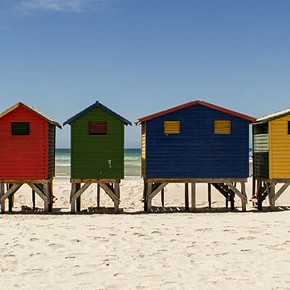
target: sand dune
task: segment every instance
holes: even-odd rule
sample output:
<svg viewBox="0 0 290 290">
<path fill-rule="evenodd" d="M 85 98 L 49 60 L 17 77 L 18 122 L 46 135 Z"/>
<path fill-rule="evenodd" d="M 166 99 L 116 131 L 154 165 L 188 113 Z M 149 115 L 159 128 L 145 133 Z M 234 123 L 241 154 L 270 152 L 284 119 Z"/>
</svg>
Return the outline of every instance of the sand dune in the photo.
<svg viewBox="0 0 290 290">
<path fill-rule="evenodd" d="M 116 289 L 218 289 L 222 288 L 233 289 L 289 289 L 290 281 L 290 210 L 283 210 L 258 212 L 248 204 L 248 212 L 218 212 L 220 207 L 224 207 L 225 201 L 221 195 L 213 191 L 213 206 L 217 208 L 216 212 L 189 213 L 185 212 L 157 213 L 143 214 L 142 194 L 143 184 L 141 179 L 123 181 L 121 189 L 121 207 L 125 213 L 116 215 L 112 214 L 69 214 L 69 179 L 55 179 L 54 192 L 57 197 L 55 214 L 46 215 L 40 214 L 17 214 L 23 205 L 31 206 L 31 190 L 24 186 L 15 197 L 15 214 L 0 215 L 1 276 L 0 274 L 1 289 Z M 184 199 L 183 185 L 170 185 L 165 193 L 165 206 L 175 208 L 184 206 Z M 96 191 L 93 185 L 83 196 L 82 208 L 96 206 Z M 206 185 L 198 185 L 198 195 L 197 204 L 200 209 L 206 206 Z M 290 205 L 289 189 L 277 202 L 277 206 Z M 102 195 L 101 206 L 113 206 L 108 197 Z M 160 206 L 160 197 L 156 196 L 153 205 Z M 38 198 L 37 206 L 42 208 L 42 202 Z M 238 210 L 240 204 L 237 198 Z"/>
</svg>

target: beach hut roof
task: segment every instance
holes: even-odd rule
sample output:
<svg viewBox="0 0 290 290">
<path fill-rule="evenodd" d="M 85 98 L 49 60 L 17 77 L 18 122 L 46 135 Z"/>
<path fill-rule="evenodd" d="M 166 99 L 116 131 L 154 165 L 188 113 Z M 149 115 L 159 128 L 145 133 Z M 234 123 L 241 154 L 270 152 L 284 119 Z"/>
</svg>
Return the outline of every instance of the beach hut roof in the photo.
<svg viewBox="0 0 290 290">
<path fill-rule="evenodd" d="M 196 101 L 186 103 L 182 105 L 165 110 L 158 113 L 153 114 L 142 118 L 138 119 L 138 122 L 136 122 L 136 125 L 139 125 L 144 122 L 155 118 L 181 109 L 195 105 L 199 104 L 200 105 L 201 105 L 214 109 L 233 115 L 250 121 L 250 122 L 254 122 L 257 120 L 256 119 L 246 115 L 233 111 L 214 105 L 203 101 L 196 100 Z"/>
<path fill-rule="evenodd" d="M 274 114 L 267 115 L 257 119 L 256 122 L 256 123 L 260 123 L 260 124 L 269 122 L 270 121 L 284 117 L 288 115 L 290 115 L 290 108 L 288 109 L 274 113 Z"/>
<path fill-rule="evenodd" d="M 38 115 L 42 118 L 44 119 L 51 124 L 56 126 L 60 128 L 61 128 L 60 124 L 59 124 L 55 121 L 45 115 L 34 108 L 25 104 L 21 102 L 20 102 L 16 104 L 2 113 L 0 114 L 0 118 L 4 117 L 6 115 L 14 110 L 20 106 L 22 106 L 28 109 Z"/>
<path fill-rule="evenodd" d="M 111 110 L 99 102 L 97 101 L 92 105 L 85 109 L 79 113 L 75 115 L 63 123 L 63 126 L 67 124 L 70 124 L 76 119 L 88 112 L 92 109 L 96 107 L 99 107 L 104 110 L 116 117 L 122 121 L 123 121 L 125 125 L 132 125 L 132 123 L 123 117 L 116 113 Z"/>
</svg>

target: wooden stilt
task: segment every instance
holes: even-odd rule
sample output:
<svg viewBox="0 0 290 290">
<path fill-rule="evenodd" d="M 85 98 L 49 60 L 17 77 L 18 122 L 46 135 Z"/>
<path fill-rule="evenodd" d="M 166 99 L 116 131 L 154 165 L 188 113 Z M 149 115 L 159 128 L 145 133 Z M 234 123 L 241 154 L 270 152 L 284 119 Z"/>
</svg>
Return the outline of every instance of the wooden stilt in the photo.
<svg viewBox="0 0 290 290">
<path fill-rule="evenodd" d="M 188 183 L 185 183 L 185 209 L 188 210 L 189 210 L 189 196 Z"/>
<path fill-rule="evenodd" d="M 2 196 L 6 195 L 5 194 L 5 184 L 0 183 L 2 184 L 0 186 L 0 190 L 1 206 L 1 213 L 5 213 L 5 200 L 2 200 Z"/>
<path fill-rule="evenodd" d="M 257 206 L 258 210 L 260 210 L 261 212 L 262 208 L 262 200 L 261 195 L 262 185 L 262 181 L 257 181 L 257 195 L 256 193 L 258 202 Z"/>
<path fill-rule="evenodd" d="M 191 206 L 192 212 L 195 212 L 196 210 L 196 183 L 191 183 Z"/>
<path fill-rule="evenodd" d="M 79 212 L 81 211 L 81 196 L 79 196 L 76 200 L 76 211 Z M 80 183 L 76 183 L 76 191 L 77 191 L 81 188 L 81 184 Z"/>
<path fill-rule="evenodd" d="M 147 187 L 146 200 L 147 198 L 147 207 L 146 211 L 151 211 L 151 210 L 152 198 L 151 200 L 150 195 L 152 192 L 152 188 L 153 184 L 152 182 L 148 182 Z"/>
<path fill-rule="evenodd" d="M 14 201 L 14 194 L 11 194 L 8 198 L 8 211 L 11 212 L 12 212 Z M 7 191 L 14 185 L 12 184 L 7 184 Z"/>
<path fill-rule="evenodd" d="M 50 199 L 49 188 L 47 180 L 46 182 L 44 182 L 43 186 L 44 196 L 45 194 L 44 205 L 44 212 L 47 213 L 49 212 L 49 204 L 50 200 L 48 199 Z"/>
<path fill-rule="evenodd" d="M 210 209 L 211 207 L 211 185 L 212 184 L 208 183 L 208 205 Z"/>
<path fill-rule="evenodd" d="M 241 194 L 246 197 L 246 199 L 241 199 L 242 207 L 242 211 L 245 212 L 246 210 L 247 198 L 245 184 L 245 182 L 241 182 Z"/>
<path fill-rule="evenodd" d="M 235 195 L 232 191 L 229 196 L 230 198 L 231 211 L 232 210 L 236 209 L 235 208 Z"/>
<path fill-rule="evenodd" d="M 119 212 L 119 208 L 120 196 L 119 183 L 114 183 L 114 190 L 116 197 L 117 195 L 117 199 L 114 203 L 114 212 L 117 213 Z"/>
<path fill-rule="evenodd" d="M 75 208 L 76 204 L 75 199 L 73 199 L 74 196 L 76 192 L 76 183 L 72 183 L 71 186 L 71 193 L 70 197 L 71 207 L 71 213 L 75 213 Z"/>
<path fill-rule="evenodd" d="M 148 185 L 147 183 L 144 179 L 143 195 L 144 207 L 144 211 L 147 211 L 147 193 L 148 187 L 147 189 Z"/>
<path fill-rule="evenodd" d="M 100 188 L 101 188 L 99 183 L 97 183 L 97 206 L 99 209 L 100 205 Z"/>
<path fill-rule="evenodd" d="M 35 192 L 32 188 L 32 204 L 34 211 L 36 207 L 36 202 L 35 197 L 36 199 Z"/>
<path fill-rule="evenodd" d="M 163 208 L 164 206 L 164 187 L 161 191 L 161 202 Z"/>
<path fill-rule="evenodd" d="M 275 208 L 275 198 L 274 200 L 275 194 L 275 183 L 270 183 L 269 194 L 270 204 L 270 208 L 273 209 Z"/>
<path fill-rule="evenodd" d="M 253 174 L 252 181 L 252 196 L 255 196 L 256 192 L 256 180 L 254 175 Z"/>
<path fill-rule="evenodd" d="M 53 208 L 53 183 L 52 179 L 48 181 L 49 197 L 49 212 L 52 212 Z"/>
</svg>

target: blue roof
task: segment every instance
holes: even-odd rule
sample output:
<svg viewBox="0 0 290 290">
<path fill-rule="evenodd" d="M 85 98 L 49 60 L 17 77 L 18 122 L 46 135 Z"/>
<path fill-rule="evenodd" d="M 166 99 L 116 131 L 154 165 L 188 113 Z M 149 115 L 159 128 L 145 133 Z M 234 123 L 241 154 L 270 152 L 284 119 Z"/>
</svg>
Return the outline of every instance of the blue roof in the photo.
<svg viewBox="0 0 290 290">
<path fill-rule="evenodd" d="M 132 127 L 132 123 L 123 117 L 116 113 L 111 110 L 99 102 L 97 100 L 97 102 L 85 109 L 79 113 L 75 115 L 63 123 L 63 126 L 67 124 L 70 124 L 76 119 L 90 111 L 92 109 L 96 107 L 99 107 L 104 110 L 111 114 L 119 119 L 124 122 L 125 125 L 131 125 Z"/>
</svg>

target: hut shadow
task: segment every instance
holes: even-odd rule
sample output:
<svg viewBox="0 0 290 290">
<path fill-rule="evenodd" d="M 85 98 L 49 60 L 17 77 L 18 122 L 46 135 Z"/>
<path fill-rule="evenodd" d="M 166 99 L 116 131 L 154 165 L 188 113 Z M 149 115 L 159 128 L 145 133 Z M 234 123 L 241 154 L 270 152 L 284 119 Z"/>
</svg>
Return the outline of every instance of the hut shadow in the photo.
<svg viewBox="0 0 290 290">
<path fill-rule="evenodd" d="M 53 208 L 53 211 L 48 213 L 48 215 L 85 215 L 104 214 L 117 215 L 121 214 L 126 215 L 138 215 L 157 214 L 180 213 L 190 213 L 194 214 L 211 213 L 262 213 L 279 212 L 290 211 L 290 206 L 278 206 L 272 209 L 268 206 L 264 206 L 261 212 L 255 208 L 249 208 L 246 212 L 242 212 L 241 209 L 237 209 L 231 210 L 230 208 L 222 207 L 211 207 L 213 208 L 205 207 L 199 207 L 193 212 L 189 210 L 184 207 L 155 207 L 153 206 L 150 212 L 141 211 L 127 212 L 120 208 L 118 213 L 115 213 L 113 207 L 90 207 L 74 214 L 73 214 L 66 208 Z M 7 212 L 4 214 L 21 215 L 25 214 L 29 215 L 46 214 L 43 208 L 36 208 L 34 209 L 26 206 L 22 206 L 20 211 Z"/>
<path fill-rule="evenodd" d="M 252 208 L 247 210 L 247 212 L 265 213 L 274 212 L 279 212 L 290 211 L 290 206 L 276 206 L 276 207 L 272 209 L 272 208 L 269 207 L 271 206 L 264 206 L 263 205 L 262 210 L 258 210 L 257 208 Z"/>
<path fill-rule="evenodd" d="M 197 208 L 193 211 L 189 210 L 184 207 L 152 207 L 151 209 L 151 213 L 216 213 L 235 212 L 239 212 L 239 210 L 235 209 L 236 210 L 232 210 L 228 208 L 222 207 L 210 207 L 212 208 L 206 207 L 199 207 Z"/>
</svg>

